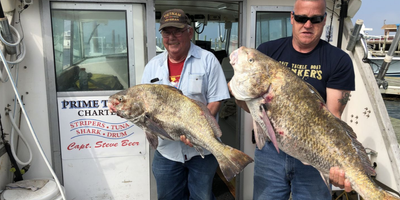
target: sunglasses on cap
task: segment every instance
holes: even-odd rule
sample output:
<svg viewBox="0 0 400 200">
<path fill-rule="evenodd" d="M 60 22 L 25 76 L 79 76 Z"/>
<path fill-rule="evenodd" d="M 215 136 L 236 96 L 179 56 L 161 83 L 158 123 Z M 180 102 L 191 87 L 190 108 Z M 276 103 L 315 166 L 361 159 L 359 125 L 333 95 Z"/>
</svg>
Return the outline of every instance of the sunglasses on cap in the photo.
<svg viewBox="0 0 400 200">
<path fill-rule="evenodd" d="M 321 23 L 324 19 L 326 15 L 326 12 L 324 15 L 320 16 L 315 16 L 309 17 L 302 15 L 295 15 L 294 11 L 293 13 L 292 11 L 294 18 L 294 20 L 299 23 L 306 23 L 309 19 L 312 24 L 314 24 Z"/>
</svg>

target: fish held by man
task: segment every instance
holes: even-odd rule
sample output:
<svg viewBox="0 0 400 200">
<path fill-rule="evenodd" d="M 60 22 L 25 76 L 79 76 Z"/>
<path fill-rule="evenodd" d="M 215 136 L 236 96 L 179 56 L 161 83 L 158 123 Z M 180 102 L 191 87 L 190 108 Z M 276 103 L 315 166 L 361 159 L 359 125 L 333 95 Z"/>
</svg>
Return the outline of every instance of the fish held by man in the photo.
<svg viewBox="0 0 400 200">
<path fill-rule="evenodd" d="M 331 167 L 339 167 L 345 171 L 345 176 L 350 182 L 354 190 L 367 200 L 400 199 L 383 190 L 373 182 L 370 176 L 376 174 L 361 143 L 357 141 L 356 136 L 351 127 L 328 111 L 324 101 L 315 89 L 296 75 L 290 69 L 255 49 L 242 47 L 231 53 L 230 58 L 234 71 L 234 75 L 229 84 L 235 98 L 246 102 L 254 121 L 255 137 L 258 148 L 262 148 L 268 139 L 273 143 L 277 151 L 281 150 L 305 163 L 314 166 L 320 173 L 329 189 L 329 171 Z"/>
<path fill-rule="evenodd" d="M 173 87 L 167 85 L 151 84 L 140 84 L 110 96 L 108 102 L 108 106 L 111 112 L 115 113 L 119 116 L 128 120 L 144 130 L 149 143 L 156 149 L 158 145 L 158 136 L 164 139 L 179 141 L 182 134 L 190 141 L 203 158 L 203 147 L 214 155 L 218 162 L 222 172 L 227 180 L 229 181 L 244 169 L 250 163 L 254 160 L 244 153 L 220 142 L 217 138 L 221 137 L 222 133 L 216 120 L 205 105 L 201 102 L 189 98 L 183 95 L 181 91 Z"/>
</svg>

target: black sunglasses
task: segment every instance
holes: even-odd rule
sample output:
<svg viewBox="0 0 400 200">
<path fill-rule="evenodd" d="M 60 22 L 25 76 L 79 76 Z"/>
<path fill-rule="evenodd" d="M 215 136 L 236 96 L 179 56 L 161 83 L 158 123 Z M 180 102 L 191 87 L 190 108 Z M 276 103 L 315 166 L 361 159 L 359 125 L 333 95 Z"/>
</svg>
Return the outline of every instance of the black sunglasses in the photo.
<svg viewBox="0 0 400 200">
<path fill-rule="evenodd" d="M 309 19 L 312 24 L 321 23 L 324 19 L 326 15 L 326 12 L 325 14 L 321 16 L 317 16 L 309 17 L 302 15 L 295 15 L 294 11 L 293 13 L 292 11 L 295 21 L 301 23 L 306 23 Z"/>
</svg>

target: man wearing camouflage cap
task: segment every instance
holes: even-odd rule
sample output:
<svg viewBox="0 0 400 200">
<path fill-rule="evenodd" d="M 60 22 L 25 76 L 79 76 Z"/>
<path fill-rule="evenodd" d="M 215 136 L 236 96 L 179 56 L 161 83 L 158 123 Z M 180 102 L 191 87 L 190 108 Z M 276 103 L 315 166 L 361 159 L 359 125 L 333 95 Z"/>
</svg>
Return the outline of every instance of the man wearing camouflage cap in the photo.
<svg viewBox="0 0 400 200">
<path fill-rule="evenodd" d="M 180 9 L 166 10 L 160 18 L 160 29 L 166 51 L 155 57 L 146 65 L 142 79 L 142 83 L 164 84 L 174 86 L 181 90 L 183 94 L 193 99 L 203 102 L 208 108 L 214 116 L 218 113 L 220 101 L 230 98 L 225 77 L 220 64 L 216 57 L 210 52 L 202 49 L 191 42 L 193 35 L 193 29 L 190 25 L 190 21 L 185 13 Z M 212 183 L 218 164 L 215 158 L 210 152 L 203 148 L 204 154 L 204 160 L 194 148 L 186 145 L 180 141 L 163 140 L 159 138 L 158 146 L 153 159 L 152 170 L 156 180 L 158 199 L 173 200 L 191 199 L 202 200 L 210 200 L 215 199 L 212 190 Z"/>
</svg>

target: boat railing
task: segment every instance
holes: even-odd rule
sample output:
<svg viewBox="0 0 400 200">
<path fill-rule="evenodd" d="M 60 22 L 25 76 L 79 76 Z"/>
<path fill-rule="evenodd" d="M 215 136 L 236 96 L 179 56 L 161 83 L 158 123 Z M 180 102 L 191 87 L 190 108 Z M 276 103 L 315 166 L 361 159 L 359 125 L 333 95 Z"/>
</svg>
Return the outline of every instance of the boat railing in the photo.
<svg viewBox="0 0 400 200">
<path fill-rule="evenodd" d="M 393 45 L 391 45 L 386 55 L 378 74 L 377 74 L 376 78 L 378 85 L 378 87 L 382 86 L 385 90 L 388 88 L 388 84 L 385 80 L 384 78 L 389 67 L 393 57 L 395 54 L 395 49 L 399 49 L 398 45 L 400 42 L 400 29 L 398 25 L 397 27 L 397 31 L 395 36 L 393 40 Z"/>
</svg>

